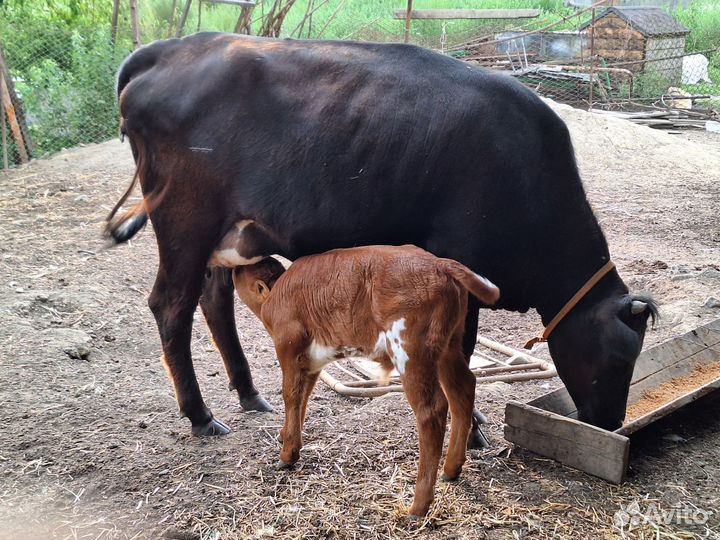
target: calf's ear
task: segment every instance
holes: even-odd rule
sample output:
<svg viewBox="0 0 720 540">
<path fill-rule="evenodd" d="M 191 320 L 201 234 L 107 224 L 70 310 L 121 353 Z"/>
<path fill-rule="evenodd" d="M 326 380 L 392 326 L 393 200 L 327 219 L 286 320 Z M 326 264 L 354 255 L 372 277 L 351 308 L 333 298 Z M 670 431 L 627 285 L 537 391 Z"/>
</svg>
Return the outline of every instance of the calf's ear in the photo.
<svg viewBox="0 0 720 540">
<path fill-rule="evenodd" d="M 256 280 L 254 284 L 254 289 L 259 298 L 263 301 L 266 300 L 270 292 L 270 290 L 267 284 L 261 280 Z"/>
</svg>

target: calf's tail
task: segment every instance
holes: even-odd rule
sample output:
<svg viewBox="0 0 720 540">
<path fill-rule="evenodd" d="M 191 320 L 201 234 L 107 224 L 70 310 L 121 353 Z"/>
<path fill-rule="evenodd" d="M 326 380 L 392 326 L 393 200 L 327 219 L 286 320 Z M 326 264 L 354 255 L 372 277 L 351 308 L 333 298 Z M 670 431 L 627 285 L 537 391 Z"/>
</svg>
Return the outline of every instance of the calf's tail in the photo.
<svg viewBox="0 0 720 540">
<path fill-rule="evenodd" d="M 494 305 L 500 297 L 500 289 L 486 278 L 475 273 L 457 261 L 450 259 L 440 259 L 440 263 L 444 271 L 474 296 L 487 305 Z"/>
</svg>

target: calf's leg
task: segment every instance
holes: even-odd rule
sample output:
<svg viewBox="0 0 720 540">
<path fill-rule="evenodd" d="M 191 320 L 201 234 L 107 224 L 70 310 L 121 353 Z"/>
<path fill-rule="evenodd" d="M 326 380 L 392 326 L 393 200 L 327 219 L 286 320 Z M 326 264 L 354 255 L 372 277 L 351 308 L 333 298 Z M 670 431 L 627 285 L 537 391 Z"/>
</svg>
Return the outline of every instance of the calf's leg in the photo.
<svg viewBox="0 0 720 540">
<path fill-rule="evenodd" d="M 217 267 L 207 271 L 200 301 L 200 305 L 214 340 L 222 357 L 230 383 L 230 390 L 235 389 L 238 393 L 240 403 L 243 409 L 267 412 L 273 410 L 271 405 L 261 396 L 254 385 L 250 368 L 239 341 L 235 322 L 234 303 L 234 288 L 231 275 L 232 270 L 221 267 Z"/>
<path fill-rule="evenodd" d="M 286 468 L 290 467 L 299 460 L 299 454 L 302 446 L 303 402 L 308 380 L 307 371 L 300 369 L 296 362 L 286 362 L 280 361 L 283 368 L 283 395 L 285 406 L 285 419 L 281 434 L 283 445 L 280 455 L 280 468 Z"/>
<path fill-rule="evenodd" d="M 301 423 L 300 430 L 302 431 L 306 417 L 307 406 L 310 396 L 319 376 L 319 372 L 315 373 L 311 373 L 307 372 L 304 378 L 301 390 L 303 394 L 300 405 L 300 413 Z M 284 426 L 280 431 L 279 435 L 279 439 L 282 443 L 285 437 L 284 434 Z"/>
<path fill-rule="evenodd" d="M 280 437 L 283 442 L 279 465 L 282 468 L 290 467 L 299 460 L 299 453 L 302 446 L 302 428 L 304 420 L 304 406 L 318 376 L 309 374 L 307 367 L 309 363 L 304 354 L 307 344 L 305 332 L 301 325 L 288 322 L 282 329 L 278 329 L 273 337 L 282 372 L 283 380 L 282 387 L 285 410 L 285 418 L 283 427 L 280 432 Z"/>
<path fill-rule="evenodd" d="M 439 384 L 433 361 L 411 354 L 402 380 L 407 398 L 416 417 L 420 449 L 417 479 L 414 498 L 409 513 L 421 517 L 426 514 L 434 498 L 434 491 L 441 454 L 446 425 L 448 404 Z"/>
<path fill-rule="evenodd" d="M 451 430 L 446 458 L 444 466 L 443 480 L 455 480 L 460 474 L 466 458 L 466 448 L 473 418 L 473 406 L 475 394 L 476 379 L 469 368 L 460 349 L 460 342 L 458 338 L 457 343 L 451 342 L 448 352 L 438 366 L 441 385 L 449 403 L 451 418 Z"/>
</svg>

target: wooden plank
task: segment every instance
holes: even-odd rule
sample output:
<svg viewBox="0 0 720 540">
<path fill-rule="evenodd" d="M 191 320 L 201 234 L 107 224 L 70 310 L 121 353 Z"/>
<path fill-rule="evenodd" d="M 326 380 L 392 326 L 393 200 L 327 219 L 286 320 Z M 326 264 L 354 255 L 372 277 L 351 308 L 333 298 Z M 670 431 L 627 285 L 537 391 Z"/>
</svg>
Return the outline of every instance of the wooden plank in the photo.
<svg viewBox="0 0 720 540">
<path fill-rule="evenodd" d="M 716 346 L 720 344 L 720 321 L 713 322 L 691 331 L 683 335 L 666 341 L 642 352 L 637 360 L 632 379 L 632 385 L 670 366 L 688 358 L 710 346 Z"/>
<path fill-rule="evenodd" d="M 0 71 L 0 98 L 2 100 L 5 111 L 16 146 L 20 157 L 21 163 L 27 163 L 29 159 L 28 156 L 23 139 L 19 123 L 18 122 L 13 104 L 10 97 L 9 91 L 6 84 L 4 75 Z"/>
<path fill-rule="evenodd" d="M 22 103 L 15 89 L 14 83 L 7 64 L 5 60 L 4 53 L 0 46 L 0 70 L 4 76 L 6 85 L 10 96 L 10 99 L 13 104 L 16 116 L 25 145 L 28 156 L 32 157 L 34 153 L 34 145 L 28 128 Z"/>
<path fill-rule="evenodd" d="M 640 51 L 644 50 L 644 44 L 643 40 L 606 37 L 595 36 L 595 48 L 599 50 L 617 50 Z"/>
<path fill-rule="evenodd" d="M 256 5 L 255 0 L 200 0 L 205 3 L 216 4 L 223 4 L 232 5 L 240 7 L 255 7 Z"/>
<path fill-rule="evenodd" d="M 9 166 L 8 160 L 7 141 L 7 128 L 5 118 L 5 109 L 4 105 L 0 99 L 0 125 L 2 145 L 2 150 L 3 168 L 8 170 Z"/>
<path fill-rule="evenodd" d="M 430 10 L 413 10 L 410 15 L 411 19 L 435 20 L 446 19 L 505 19 L 534 18 L 540 16 L 540 10 L 536 9 L 432 9 Z M 405 20 L 407 15 L 406 10 L 395 10 L 392 18 Z"/>
<path fill-rule="evenodd" d="M 505 420 L 505 437 L 508 441 L 565 464 L 614 483 L 620 483 L 624 480 L 629 456 L 629 438 L 607 431 L 528 405 L 512 401 L 506 405 Z"/>
<path fill-rule="evenodd" d="M 565 386 L 552 392 L 539 397 L 529 402 L 530 405 L 564 416 L 568 416 L 577 418 L 577 409 Z"/>
<path fill-rule="evenodd" d="M 596 28 L 595 33 L 595 39 L 602 38 L 631 39 L 639 41 L 645 41 L 644 37 L 641 33 L 636 31 L 629 27 L 618 28 L 616 27 L 608 27 L 604 28 Z"/>
<path fill-rule="evenodd" d="M 602 57 L 606 59 L 621 60 L 644 60 L 644 51 L 626 50 L 616 50 L 600 49 L 596 49 L 595 54 Z"/>
</svg>

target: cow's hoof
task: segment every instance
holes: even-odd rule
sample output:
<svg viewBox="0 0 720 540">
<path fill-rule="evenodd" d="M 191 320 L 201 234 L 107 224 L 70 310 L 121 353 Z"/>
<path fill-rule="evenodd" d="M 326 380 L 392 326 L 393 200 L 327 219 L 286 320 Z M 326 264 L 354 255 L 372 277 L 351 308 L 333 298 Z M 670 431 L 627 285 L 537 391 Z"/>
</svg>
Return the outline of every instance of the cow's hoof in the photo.
<svg viewBox="0 0 720 540">
<path fill-rule="evenodd" d="M 246 398 L 240 398 L 240 404 L 243 410 L 248 411 L 269 412 L 273 412 L 273 408 L 268 401 L 267 401 L 260 395 L 259 394 Z"/>
<path fill-rule="evenodd" d="M 476 409 L 473 409 L 473 414 L 472 412 L 473 420 L 473 425 L 483 425 L 488 423 L 488 420 L 486 416 L 482 413 Z"/>
<path fill-rule="evenodd" d="M 192 435 L 198 437 L 223 435 L 230 433 L 230 428 L 222 422 L 214 418 L 205 424 L 192 427 Z"/>
<path fill-rule="evenodd" d="M 480 450 L 490 448 L 490 444 L 488 440 L 479 427 L 473 427 L 470 432 L 468 440 L 467 448 L 471 450 Z"/>
<path fill-rule="evenodd" d="M 289 470 L 294 468 L 294 463 L 285 462 L 281 460 L 280 459 L 277 463 L 277 469 L 280 470 Z"/>
</svg>

